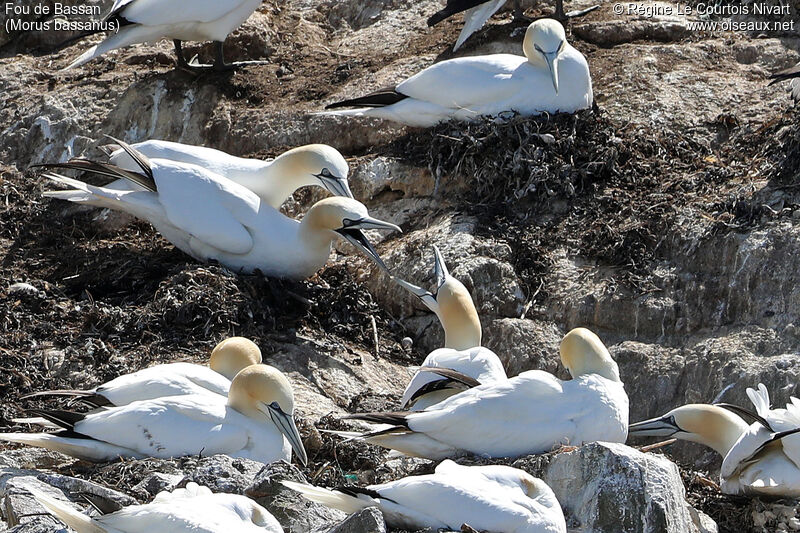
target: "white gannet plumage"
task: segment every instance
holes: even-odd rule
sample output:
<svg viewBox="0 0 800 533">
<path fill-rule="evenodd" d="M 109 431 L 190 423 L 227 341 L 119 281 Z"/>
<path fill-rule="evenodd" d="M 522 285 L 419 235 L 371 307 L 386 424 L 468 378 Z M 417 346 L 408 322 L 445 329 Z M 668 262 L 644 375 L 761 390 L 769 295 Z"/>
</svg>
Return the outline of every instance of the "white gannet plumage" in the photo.
<svg viewBox="0 0 800 533">
<path fill-rule="evenodd" d="M 343 156 L 333 147 L 322 144 L 311 144 L 288 150 L 276 158 L 268 161 L 233 156 L 216 149 L 161 140 L 150 140 L 130 145 L 136 150 L 150 159 L 165 159 L 199 166 L 241 185 L 254 192 L 265 202 L 276 209 L 280 207 L 292 193 L 301 187 L 315 185 L 324 187 L 334 195 L 353 198 L 348 182 L 349 167 Z M 139 171 L 138 165 L 121 147 L 110 153 L 109 162 L 130 171 Z M 110 187 L 118 189 L 136 189 L 136 185 L 121 179 Z"/>
<path fill-rule="evenodd" d="M 566 533 L 566 524 L 562 510 L 553 492 L 547 484 L 521 470 L 506 466 L 463 466 L 446 459 L 436 467 L 434 474 L 407 477 L 402 479 L 364 488 L 343 487 L 332 490 L 284 480 L 283 484 L 302 493 L 307 499 L 350 513 L 372 506 L 378 507 L 391 527 L 412 530 L 427 528 L 459 531 L 464 523 L 479 531 L 501 531 L 505 533 Z"/>
<path fill-rule="evenodd" d="M 348 241 L 386 270 L 382 261 L 363 233 L 362 229 L 378 229 L 401 230 L 396 225 L 372 218 L 363 204 L 350 198 L 338 197 L 327 198 L 316 203 L 300 222 L 285 216 L 280 211 L 265 203 L 250 189 L 196 165 L 161 159 L 150 160 L 122 141 L 115 140 L 139 165 L 141 173 L 129 171 L 113 165 L 74 158 L 66 163 L 39 165 L 48 168 L 63 168 L 89 171 L 119 179 L 128 179 L 146 190 L 119 190 L 95 186 L 52 172 L 44 173 L 45 177 L 73 188 L 68 190 L 46 191 L 44 196 L 123 211 L 150 222 L 169 242 L 201 262 L 216 261 L 233 270 L 249 273 L 258 271 L 267 276 L 304 278 L 313 274 L 327 262 L 332 242 L 338 236 Z"/>
<path fill-rule="evenodd" d="M 367 413 L 351 415 L 347 417 L 393 426 L 359 436 L 363 440 L 409 455 L 439 459 L 466 453 L 492 457 L 515 457 L 528 454 L 546 452 L 561 444 L 577 445 L 592 441 L 624 442 L 627 436 L 628 400 L 616 364 L 598 337 L 586 328 L 576 328 L 565 336 L 560 345 L 561 360 L 572 376 L 573 380 L 563 381 L 546 372 L 537 370 L 527 371 L 505 381 L 470 388 L 420 412 L 402 413 Z"/>
<path fill-rule="evenodd" d="M 41 396 L 69 396 L 80 402 L 95 407 L 109 407 L 126 405 L 136 401 L 172 396 L 209 393 L 227 396 L 231 381 L 238 372 L 251 365 L 261 363 L 262 355 L 257 345 L 248 339 L 241 337 L 230 337 L 218 343 L 212 351 L 208 366 L 182 362 L 160 364 L 118 377 L 91 390 L 62 390 L 38 392 L 23 396 L 23 398 Z M 22 418 L 20 421 L 33 422 Z"/>
<path fill-rule="evenodd" d="M 434 277 L 437 290 L 433 293 L 399 278 L 392 278 L 400 285 L 416 296 L 432 311 L 436 314 L 445 332 L 445 346 L 430 353 L 422 363 L 421 370 L 416 373 L 405 389 L 401 402 L 402 407 L 417 411 L 422 410 L 460 392 L 466 387 L 496 382 L 507 379 L 502 363 L 495 353 L 481 346 L 481 324 L 472 299 L 466 287 L 449 273 L 441 253 L 434 245 Z M 430 369 L 452 370 L 461 375 L 442 375 Z"/>
<path fill-rule="evenodd" d="M 106 461 L 121 457 L 142 458 L 146 457 L 167 458 L 200 454 L 211 455 L 220 453 L 267 463 L 277 460 L 289 461 L 293 449 L 299 461 L 305 465 L 307 457 L 293 418 L 294 398 L 290 382 L 279 370 L 267 365 L 259 364 L 246 367 L 233 378 L 227 398 L 207 393 L 169 397 L 133 402 L 127 405 L 85 413 L 55 410 L 30 410 L 31 414 L 42 417 L 62 427 L 62 431 L 54 433 L 0 433 L 0 440 L 41 447 L 90 461 Z"/>
<path fill-rule="evenodd" d="M 713 449 L 724 458 L 720 472 L 720 484 L 722 492 L 730 494 L 750 494 L 791 497 L 800 496 L 800 464 L 796 462 L 799 424 L 794 423 L 794 401 L 787 409 L 769 410 L 769 397 L 765 387 L 759 383 L 759 391 L 748 388 L 747 392 L 758 412 L 752 413 L 743 408 L 726 404 L 713 405 L 701 404 L 689 404 L 674 409 L 660 417 L 629 425 L 630 436 L 650 436 L 671 437 L 700 443 Z M 749 425 L 737 413 L 756 418 L 756 422 Z"/>
<path fill-rule="evenodd" d="M 267 510 L 246 496 L 223 493 L 213 493 L 206 487 L 190 481 L 185 488 L 178 488 L 172 492 L 162 491 L 148 504 L 128 506 L 114 512 L 97 516 L 92 516 L 79 512 L 70 505 L 36 489 L 28 489 L 37 501 L 51 513 L 78 533 L 149 533 L 158 532 L 181 533 L 228 533 L 232 531 L 247 533 L 284 533 L 279 523 Z"/>
<path fill-rule="evenodd" d="M 84 64 L 110 51 L 136 44 L 167 38 L 174 40 L 178 65 L 185 68 L 191 68 L 183 56 L 180 42 L 185 40 L 198 41 L 215 41 L 217 54 L 214 67 L 219 70 L 247 63 L 226 64 L 222 56 L 223 43 L 228 35 L 245 21 L 261 4 L 261 0 L 193 0 L 188 3 L 169 0 L 116 0 L 105 20 L 115 22 L 120 25 L 119 29 L 107 36 L 105 40 L 93 46 L 74 60 L 65 69 L 70 69 Z"/>
<path fill-rule="evenodd" d="M 356 107 L 358 109 L 329 111 L 325 113 L 385 118 L 413 126 L 428 127 L 449 119 L 467 120 L 514 111 L 526 116 L 544 113 L 572 112 L 591 107 L 593 100 L 590 72 L 585 57 L 567 42 L 563 26 L 553 19 L 539 19 L 529 26 L 523 42 L 524 56 L 505 54 L 455 58 L 434 64 L 392 88 L 379 91 L 366 96 L 330 104 L 325 108 Z"/>
</svg>

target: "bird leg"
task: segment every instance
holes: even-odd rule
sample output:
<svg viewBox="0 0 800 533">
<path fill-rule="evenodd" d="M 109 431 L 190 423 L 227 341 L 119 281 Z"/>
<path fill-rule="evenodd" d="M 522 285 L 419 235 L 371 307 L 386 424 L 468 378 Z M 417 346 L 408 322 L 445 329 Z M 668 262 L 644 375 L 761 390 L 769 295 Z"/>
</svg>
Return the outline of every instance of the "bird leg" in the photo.
<svg viewBox="0 0 800 533">
<path fill-rule="evenodd" d="M 521 0 L 514 0 L 514 21 L 526 21 L 530 22 L 530 19 L 524 15 L 524 10 L 521 5 Z"/>
<path fill-rule="evenodd" d="M 563 4 L 563 0 L 556 0 L 556 7 L 555 12 L 552 17 L 562 23 L 566 23 L 569 19 L 578 17 L 583 16 L 599 8 L 599 5 L 595 5 L 590 7 L 586 9 L 581 10 L 571 11 L 567 13 L 564 12 Z"/>
</svg>

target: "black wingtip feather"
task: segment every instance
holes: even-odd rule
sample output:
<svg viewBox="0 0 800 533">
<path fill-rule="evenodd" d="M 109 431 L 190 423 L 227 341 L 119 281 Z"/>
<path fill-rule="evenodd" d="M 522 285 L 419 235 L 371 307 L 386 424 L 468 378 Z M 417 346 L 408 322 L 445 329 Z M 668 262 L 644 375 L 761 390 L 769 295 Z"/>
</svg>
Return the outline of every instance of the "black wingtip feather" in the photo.
<svg viewBox="0 0 800 533">
<path fill-rule="evenodd" d="M 356 98 L 333 103 L 326 106 L 325 109 L 334 109 L 346 107 L 385 107 L 399 102 L 409 97 L 401 93 L 397 92 L 395 88 L 385 88 L 363 96 Z"/>
<path fill-rule="evenodd" d="M 406 417 L 408 413 L 402 412 L 372 412 L 368 413 L 359 413 L 347 415 L 341 418 L 348 419 L 362 420 L 376 423 L 384 423 L 408 428 Z"/>
</svg>

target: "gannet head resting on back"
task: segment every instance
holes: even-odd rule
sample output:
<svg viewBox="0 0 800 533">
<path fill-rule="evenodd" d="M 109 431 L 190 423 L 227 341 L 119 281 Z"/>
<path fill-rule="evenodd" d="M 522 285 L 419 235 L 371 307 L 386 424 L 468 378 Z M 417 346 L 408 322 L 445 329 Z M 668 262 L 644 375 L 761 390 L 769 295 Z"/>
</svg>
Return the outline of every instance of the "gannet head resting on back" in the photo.
<svg viewBox="0 0 800 533">
<path fill-rule="evenodd" d="M 713 449 L 725 457 L 744 432 L 748 430 L 749 426 L 744 420 L 737 415 L 719 406 L 704 404 L 688 404 L 669 411 L 664 416 L 636 423 L 629 426 L 629 436 L 648 436 L 671 437 L 703 444 Z"/>
<path fill-rule="evenodd" d="M 401 228 L 393 224 L 370 217 L 366 207 L 358 201 L 349 198 L 339 197 L 331 197 L 318 202 L 310 209 L 301 222 L 301 234 L 305 245 L 329 250 L 332 237 L 331 232 L 341 237 L 353 245 L 378 264 L 387 273 L 388 269 L 376 251 L 361 231 L 365 229 L 381 229 L 402 232 Z"/>
<path fill-rule="evenodd" d="M 220 374 L 231 380 L 235 377 L 238 372 L 251 365 L 262 363 L 262 355 L 258 346 L 253 342 L 243 337 L 230 337 L 218 343 L 212 351 L 209 362 L 209 367 Z"/>
<path fill-rule="evenodd" d="M 312 144 L 291 149 L 277 157 L 266 169 L 270 174 L 280 178 L 282 186 L 286 188 L 286 198 L 299 187 L 309 185 L 320 185 L 335 195 L 350 198 L 354 198 L 348 184 L 349 165 L 339 151 L 332 147 L 324 144 Z"/>
<path fill-rule="evenodd" d="M 436 287 L 435 294 L 429 291 L 398 278 L 394 278 L 397 283 L 415 295 L 432 311 L 437 315 L 445 331 L 445 348 L 451 348 L 457 350 L 465 350 L 481 345 L 482 336 L 480 320 L 469 292 L 462 283 L 450 275 L 439 250 L 434 244 L 433 248 L 435 257 L 434 272 Z"/>
<path fill-rule="evenodd" d="M 558 57 L 567 45 L 565 30 L 561 24 L 554 19 L 544 18 L 530 24 L 526 32 L 523 43 L 523 51 L 529 62 L 533 64 L 545 67 L 549 70 L 555 92 L 558 93 L 559 88 L 558 81 Z"/>
<path fill-rule="evenodd" d="M 573 378 L 586 374 L 596 374 L 613 381 L 621 382 L 617 364 L 611 357 L 607 349 L 597 335 L 585 328 L 575 328 L 566 334 L 562 340 L 559 349 L 562 363 L 569 371 Z"/>
<path fill-rule="evenodd" d="M 232 381 L 228 397 L 228 405 L 248 417 L 262 421 L 265 416 L 274 423 L 290 444 L 298 459 L 304 466 L 307 462 L 307 455 L 295 423 L 292 417 L 294 410 L 294 398 L 291 384 L 284 374 L 272 366 L 261 364 L 256 364 L 248 367 L 239 372 Z"/>
</svg>

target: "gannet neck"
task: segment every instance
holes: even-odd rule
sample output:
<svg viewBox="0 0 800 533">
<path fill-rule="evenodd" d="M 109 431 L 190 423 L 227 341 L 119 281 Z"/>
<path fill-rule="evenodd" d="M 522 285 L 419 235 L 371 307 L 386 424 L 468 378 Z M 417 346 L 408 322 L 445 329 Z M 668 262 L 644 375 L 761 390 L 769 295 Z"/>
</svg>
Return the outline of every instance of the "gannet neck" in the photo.
<svg viewBox="0 0 800 533">
<path fill-rule="evenodd" d="M 621 382 L 617 364 L 611 357 L 607 349 L 600 339 L 591 331 L 585 328 L 575 328 L 566 334 L 559 347 L 562 362 L 574 378 L 587 374 L 596 374 L 613 381 Z"/>
<path fill-rule="evenodd" d="M 260 350 L 257 345 L 248 339 L 241 337 L 232 337 L 222 341 L 216 345 L 211 354 L 209 362 L 209 367 L 230 380 L 232 380 L 238 372 L 247 367 L 254 364 L 258 364 L 262 362 L 262 355 Z"/>
<path fill-rule="evenodd" d="M 482 335 L 480 320 L 472 299 L 466 287 L 458 280 L 448 275 L 446 280 L 437 291 L 436 300 L 438 309 L 434 309 L 445 331 L 445 348 L 451 348 L 457 350 L 465 350 L 481 345 Z"/>
<path fill-rule="evenodd" d="M 337 195 L 352 197 L 347 182 L 349 167 L 343 156 L 335 149 L 327 145 L 319 144 L 313 144 L 299 147 L 289 150 L 278 157 L 262 170 L 261 187 L 276 197 L 287 198 L 297 189 L 301 187 L 315 185 L 323 187 Z"/>
<path fill-rule="evenodd" d="M 724 408 L 713 405 L 701 404 L 688 404 L 673 410 L 664 417 L 672 416 L 680 431 L 676 436 L 682 439 L 700 443 L 714 449 L 724 458 L 745 431 L 749 428 L 748 424 L 737 415 Z"/>
</svg>

